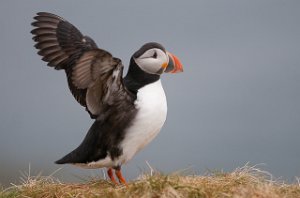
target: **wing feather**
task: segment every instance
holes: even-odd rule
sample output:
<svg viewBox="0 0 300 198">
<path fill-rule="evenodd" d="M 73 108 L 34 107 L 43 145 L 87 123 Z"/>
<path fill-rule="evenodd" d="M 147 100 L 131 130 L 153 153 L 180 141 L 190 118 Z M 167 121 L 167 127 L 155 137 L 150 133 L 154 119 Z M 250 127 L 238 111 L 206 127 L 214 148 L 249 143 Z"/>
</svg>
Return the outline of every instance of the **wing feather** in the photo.
<svg viewBox="0 0 300 198">
<path fill-rule="evenodd" d="M 38 54 L 42 56 L 43 61 L 48 62 L 48 66 L 53 67 L 58 70 L 63 69 L 65 70 L 67 77 L 69 88 L 74 97 L 82 106 L 86 107 L 92 118 L 94 118 L 105 115 L 110 106 L 115 105 L 133 104 L 133 97 L 123 84 L 123 79 L 122 74 L 123 70 L 123 66 L 120 59 L 115 58 L 107 51 L 98 48 L 95 42 L 89 36 L 83 36 L 81 32 L 73 25 L 61 17 L 50 13 L 40 12 L 34 18 L 35 21 L 31 24 L 35 27 L 31 32 L 34 36 L 33 39 L 36 43 L 34 47 L 38 49 Z"/>
<path fill-rule="evenodd" d="M 72 81 L 69 77 L 76 60 L 86 51 L 98 48 L 95 43 L 90 37 L 84 36 L 81 33 L 77 28 L 67 21 L 61 17 L 53 14 L 44 12 L 40 12 L 34 17 L 35 21 L 31 24 L 36 28 L 31 31 L 33 35 L 33 39 L 36 43 L 35 47 L 39 50 L 38 54 L 42 56 L 42 60 L 48 62 L 48 66 L 53 67 L 56 69 L 65 69 L 68 79 L 68 84 L 71 92 L 74 97 L 81 105 L 86 106 L 85 98 L 86 96 L 86 90 L 83 90 L 73 85 Z"/>
</svg>

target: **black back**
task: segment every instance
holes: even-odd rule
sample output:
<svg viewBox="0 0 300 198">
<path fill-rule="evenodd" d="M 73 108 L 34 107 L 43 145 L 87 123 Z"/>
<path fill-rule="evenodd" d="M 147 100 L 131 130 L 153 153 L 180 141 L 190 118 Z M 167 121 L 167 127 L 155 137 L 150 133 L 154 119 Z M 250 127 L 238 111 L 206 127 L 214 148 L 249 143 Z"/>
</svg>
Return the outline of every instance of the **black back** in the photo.
<svg viewBox="0 0 300 198">
<path fill-rule="evenodd" d="M 72 163 L 87 163 L 100 160 L 105 158 L 109 154 L 112 160 L 122 155 L 122 148 L 119 146 L 125 136 L 126 129 L 131 125 L 138 110 L 133 105 L 134 101 L 130 104 L 124 105 L 123 103 L 119 104 L 114 104 L 104 113 L 111 116 L 102 116 L 106 118 L 104 120 L 98 119 L 93 123 L 86 136 L 82 143 L 75 150 L 68 154 L 64 157 L 56 162 L 57 164 Z M 140 69 L 133 59 L 131 58 L 129 69 L 127 74 L 124 80 L 124 84 L 128 90 L 132 93 L 133 98 L 136 99 L 136 97 L 138 90 L 146 85 L 154 82 L 160 79 L 160 75 L 152 74 L 147 73 Z"/>
</svg>

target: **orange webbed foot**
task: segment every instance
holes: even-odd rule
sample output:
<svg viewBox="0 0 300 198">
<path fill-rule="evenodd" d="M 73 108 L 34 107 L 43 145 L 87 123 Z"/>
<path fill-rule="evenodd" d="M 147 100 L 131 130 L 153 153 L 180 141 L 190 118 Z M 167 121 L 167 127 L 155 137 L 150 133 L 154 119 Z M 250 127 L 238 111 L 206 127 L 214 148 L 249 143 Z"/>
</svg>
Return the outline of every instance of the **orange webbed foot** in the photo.
<svg viewBox="0 0 300 198">
<path fill-rule="evenodd" d="M 107 171 L 107 173 L 111 181 L 116 185 L 118 185 L 118 183 L 115 179 L 115 177 L 114 177 L 112 168 L 109 168 Z"/>
<path fill-rule="evenodd" d="M 125 179 L 122 174 L 121 169 L 116 169 L 115 172 L 116 175 L 121 185 L 122 184 L 126 186 L 128 186 L 128 185 Z"/>
</svg>

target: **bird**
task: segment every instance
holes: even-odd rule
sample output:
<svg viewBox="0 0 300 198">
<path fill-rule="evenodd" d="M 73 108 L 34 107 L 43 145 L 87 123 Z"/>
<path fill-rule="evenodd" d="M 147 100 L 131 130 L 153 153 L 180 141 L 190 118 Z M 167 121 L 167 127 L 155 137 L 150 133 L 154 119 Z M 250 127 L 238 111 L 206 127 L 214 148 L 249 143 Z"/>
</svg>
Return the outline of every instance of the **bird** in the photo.
<svg viewBox="0 0 300 198">
<path fill-rule="evenodd" d="M 83 106 L 89 115 L 94 121 L 80 145 L 68 154 L 55 162 L 57 164 L 69 164 L 89 169 L 107 168 L 107 175 L 114 184 L 128 185 L 121 171 L 121 167 L 125 164 L 157 136 L 165 122 L 167 114 L 167 103 L 165 93 L 161 83 L 161 75 L 165 73 L 178 73 L 183 71 L 183 67 L 179 58 L 167 50 L 160 44 L 156 42 L 149 42 L 143 45 L 131 56 L 127 74 L 123 78 L 123 65 L 121 59 L 115 57 L 109 52 L 98 47 L 94 40 L 90 37 L 82 34 L 75 26 L 60 16 L 47 12 L 38 12 L 33 18 L 32 38 L 35 43 L 34 47 L 38 50 L 37 54 L 41 56 L 48 66 L 58 70 L 65 70 L 68 86 L 72 94 L 78 103 Z"/>
</svg>

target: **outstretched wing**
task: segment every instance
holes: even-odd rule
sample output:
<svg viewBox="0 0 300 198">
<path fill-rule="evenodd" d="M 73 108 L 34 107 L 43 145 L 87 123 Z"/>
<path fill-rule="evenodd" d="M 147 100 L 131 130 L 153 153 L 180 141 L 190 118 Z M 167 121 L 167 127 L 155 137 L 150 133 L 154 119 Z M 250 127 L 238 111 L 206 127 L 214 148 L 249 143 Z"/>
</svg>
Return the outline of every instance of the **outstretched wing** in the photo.
<svg viewBox="0 0 300 198">
<path fill-rule="evenodd" d="M 130 92 L 128 92 L 123 83 L 122 72 L 123 74 L 123 66 L 120 59 L 114 57 L 108 52 L 102 49 L 99 49 L 93 40 L 87 36 L 83 36 L 77 28 L 63 18 L 53 14 L 44 12 L 40 12 L 34 17 L 35 21 L 31 24 L 36 28 L 30 32 L 34 35 L 33 39 L 36 43 L 35 47 L 39 50 L 38 54 L 42 56 L 42 60 L 48 62 L 48 66 L 53 67 L 58 70 L 63 69 L 66 71 L 69 87 L 71 92 L 75 98 L 81 105 L 86 107 L 92 118 L 96 118 L 107 108 L 114 103 L 123 103 L 117 100 L 123 99 L 123 102 L 127 102 L 131 103 L 133 101 L 133 97 Z"/>
<path fill-rule="evenodd" d="M 74 60 L 81 56 L 83 52 L 93 49 L 97 49 L 97 46 L 93 40 L 87 36 L 83 36 L 77 28 L 63 18 L 56 15 L 50 13 L 40 12 L 34 17 L 35 21 L 31 24 L 36 28 L 30 32 L 34 35 L 33 39 L 36 43 L 35 47 L 39 50 L 38 54 L 44 57 L 41 59 L 48 62 L 48 66 L 55 67 L 55 69 L 66 69 L 70 64 L 74 64 Z"/>
</svg>

